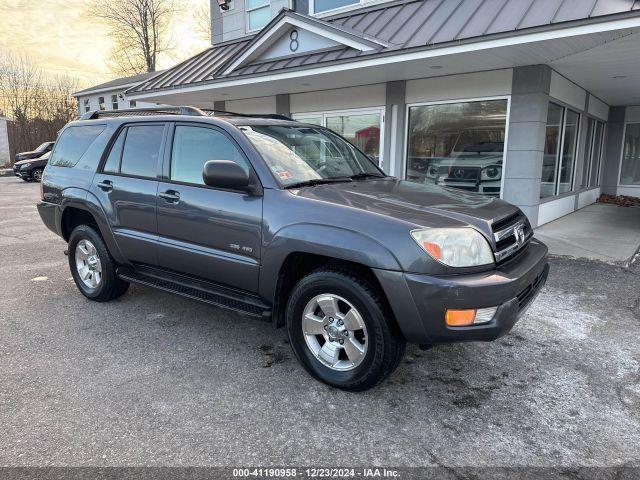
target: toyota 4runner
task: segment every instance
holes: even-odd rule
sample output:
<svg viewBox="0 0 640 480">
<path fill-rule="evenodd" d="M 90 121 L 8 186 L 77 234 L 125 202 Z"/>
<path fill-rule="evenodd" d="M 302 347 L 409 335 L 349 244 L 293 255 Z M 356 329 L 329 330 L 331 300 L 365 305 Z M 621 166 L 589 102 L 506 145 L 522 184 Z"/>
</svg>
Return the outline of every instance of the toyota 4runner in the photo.
<svg viewBox="0 0 640 480">
<path fill-rule="evenodd" d="M 68 262 L 78 290 L 89 299 L 103 302 L 123 295 L 131 282 L 150 286 L 272 322 L 275 327 L 286 327 L 294 354 L 309 373 L 321 381 L 345 390 L 365 390 L 377 384 L 398 367 L 408 341 L 427 347 L 439 343 L 496 339 L 508 332 L 539 291 L 548 274 L 547 248 L 535 239 L 529 221 L 519 209 L 498 199 L 431 185 L 416 184 L 385 175 L 364 153 L 330 130 L 276 116 L 260 117 L 217 112 L 216 116 L 191 107 L 143 111 L 91 112 L 62 129 L 44 173 L 39 211 L 45 225 L 68 241 Z"/>
</svg>

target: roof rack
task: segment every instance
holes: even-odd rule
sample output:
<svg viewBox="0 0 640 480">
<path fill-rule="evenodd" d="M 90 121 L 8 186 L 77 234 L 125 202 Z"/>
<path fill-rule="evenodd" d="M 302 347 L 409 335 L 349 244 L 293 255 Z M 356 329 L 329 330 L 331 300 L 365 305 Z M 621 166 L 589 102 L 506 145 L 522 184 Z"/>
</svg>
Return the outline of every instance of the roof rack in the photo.
<svg viewBox="0 0 640 480">
<path fill-rule="evenodd" d="M 205 116 L 208 114 L 197 108 L 189 106 L 180 106 L 178 107 L 139 108 L 133 109 L 111 110 L 97 110 L 84 113 L 80 118 L 80 120 L 93 120 L 101 118 L 114 118 L 124 116 L 132 116 L 173 115 Z"/>
<path fill-rule="evenodd" d="M 190 106 L 181 106 L 177 107 L 166 107 L 144 108 L 113 110 L 97 110 L 84 113 L 79 120 L 95 120 L 101 118 L 115 118 L 125 116 L 141 116 L 164 115 L 182 115 L 199 116 L 222 115 L 251 118 L 263 118 L 292 121 L 293 119 L 287 116 L 279 114 L 248 114 L 216 109 L 201 109 Z"/>
</svg>

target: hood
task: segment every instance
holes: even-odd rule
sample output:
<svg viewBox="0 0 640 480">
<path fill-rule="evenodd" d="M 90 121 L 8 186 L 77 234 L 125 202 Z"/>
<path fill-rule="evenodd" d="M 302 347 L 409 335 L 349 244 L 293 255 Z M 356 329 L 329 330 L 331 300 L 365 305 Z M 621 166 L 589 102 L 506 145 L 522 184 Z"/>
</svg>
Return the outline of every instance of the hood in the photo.
<svg viewBox="0 0 640 480">
<path fill-rule="evenodd" d="M 14 165 L 19 165 L 17 166 L 23 165 L 27 163 L 43 162 L 47 162 L 50 156 L 50 152 L 46 152 L 46 153 L 38 157 L 34 158 L 29 158 L 15 162 Z"/>
<path fill-rule="evenodd" d="M 297 191 L 298 196 L 350 207 L 387 216 L 421 226 L 431 227 L 452 225 L 451 220 L 473 225 L 485 231 L 492 221 L 506 217 L 516 212 L 518 208 L 497 198 L 440 186 L 404 181 L 388 177 L 380 180 L 367 180 L 348 183 L 335 183 L 302 188 Z"/>
</svg>

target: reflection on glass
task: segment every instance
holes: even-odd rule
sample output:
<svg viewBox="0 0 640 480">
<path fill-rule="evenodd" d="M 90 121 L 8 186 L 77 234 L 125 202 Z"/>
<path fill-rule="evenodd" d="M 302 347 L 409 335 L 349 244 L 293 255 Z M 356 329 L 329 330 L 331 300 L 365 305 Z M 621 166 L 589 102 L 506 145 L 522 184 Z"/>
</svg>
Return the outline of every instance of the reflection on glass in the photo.
<svg viewBox="0 0 640 480">
<path fill-rule="evenodd" d="M 253 10 L 248 12 L 248 27 L 250 31 L 258 30 L 264 26 L 269 22 L 270 18 L 270 7 L 268 4 L 267 6 Z"/>
<path fill-rule="evenodd" d="M 380 157 L 380 127 L 381 121 L 380 114 L 358 114 L 354 115 L 327 116 L 326 120 L 326 127 L 339 134 L 355 145 L 377 163 L 379 163 Z"/>
<path fill-rule="evenodd" d="M 640 123 L 626 124 L 623 156 L 620 177 L 620 185 L 640 185 Z"/>
<path fill-rule="evenodd" d="M 322 12 L 350 5 L 359 3 L 360 0 L 314 0 L 314 7 L 315 13 Z"/>
<path fill-rule="evenodd" d="M 604 123 L 600 121 L 591 118 L 588 120 L 585 149 L 585 161 L 582 176 L 581 187 L 596 186 L 599 184 L 599 175 L 603 143 Z"/>
<path fill-rule="evenodd" d="M 423 183 L 433 183 L 496 196 L 500 195 L 507 106 L 507 100 L 480 101 L 411 107 L 409 111 L 408 142 L 407 179 Z"/>
<path fill-rule="evenodd" d="M 545 138 L 540 197 L 543 198 L 555 195 L 555 184 L 561 134 L 563 117 L 563 107 L 550 102 L 548 109 L 547 121 Z"/>
</svg>

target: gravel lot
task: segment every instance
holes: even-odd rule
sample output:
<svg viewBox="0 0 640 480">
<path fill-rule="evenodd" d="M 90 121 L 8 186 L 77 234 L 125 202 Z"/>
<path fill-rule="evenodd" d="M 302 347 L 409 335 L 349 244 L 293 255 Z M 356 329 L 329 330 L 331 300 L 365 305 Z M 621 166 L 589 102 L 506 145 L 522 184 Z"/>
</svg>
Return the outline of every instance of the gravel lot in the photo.
<svg viewBox="0 0 640 480">
<path fill-rule="evenodd" d="M 331 389 L 313 380 L 297 364 L 282 330 L 274 331 L 270 325 L 164 293 L 133 286 L 123 298 L 107 304 L 90 303 L 75 289 L 68 268 L 64 242 L 43 227 L 37 213 L 38 185 L 11 178 L 0 178 L 0 465 L 167 465 L 462 466 L 640 466 L 640 272 L 588 261 L 553 259 L 549 284 L 511 334 L 494 343 L 439 346 L 424 353 L 412 345 L 402 365 L 382 387 L 357 395 Z"/>
</svg>

